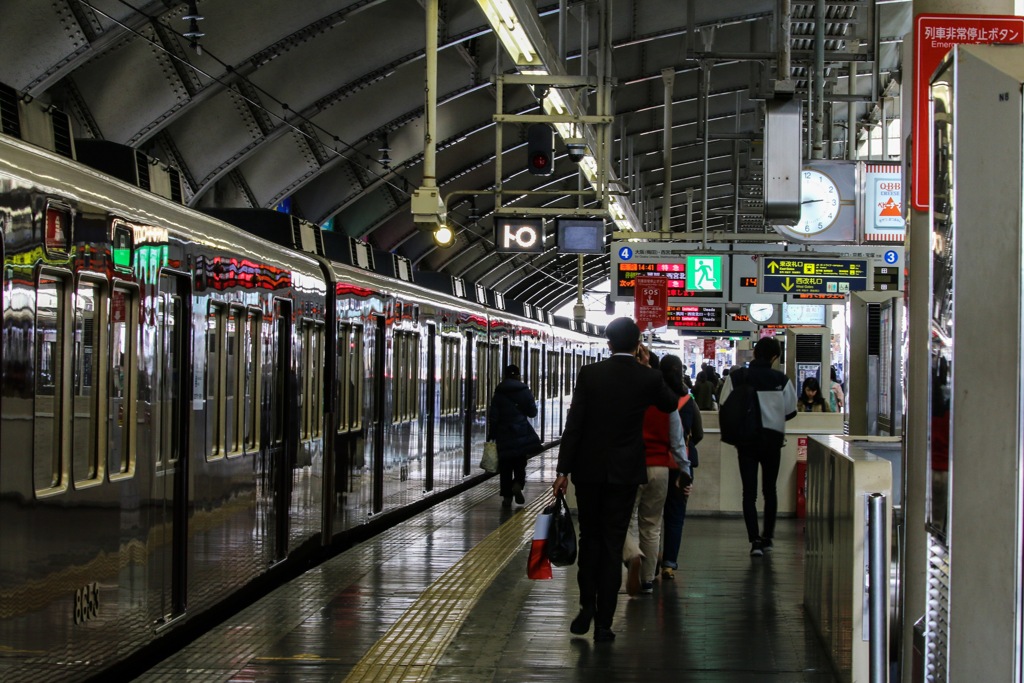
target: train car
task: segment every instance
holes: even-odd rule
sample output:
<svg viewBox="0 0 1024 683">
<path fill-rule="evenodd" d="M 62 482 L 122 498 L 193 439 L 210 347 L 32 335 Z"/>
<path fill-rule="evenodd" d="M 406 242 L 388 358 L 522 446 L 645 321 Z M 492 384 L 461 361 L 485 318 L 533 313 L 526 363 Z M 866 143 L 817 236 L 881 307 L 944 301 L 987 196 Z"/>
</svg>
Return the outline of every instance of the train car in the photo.
<svg viewBox="0 0 1024 683">
<path fill-rule="evenodd" d="M 542 408 L 535 425 L 548 443 L 558 438 L 578 367 L 596 357 L 603 343 L 592 336 L 488 308 L 278 244 L 19 141 L 0 135 L 0 229 L 3 264 L 0 385 L 0 680 L 80 680 L 100 674 L 224 603 L 275 567 L 301 562 L 376 518 L 473 482 L 486 433 L 486 406 L 504 364 L 519 363 Z"/>
<path fill-rule="evenodd" d="M 312 426 L 295 418 L 321 395 L 302 383 L 313 353 L 303 335 L 323 326 L 326 285 L 317 262 L 304 255 L 267 245 L 248 234 L 46 152 L 0 136 L 0 221 L 3 238 L 3 348 L 0 390 L 0 678 L 7 680 L 73 680 L 89 676 L 188 616 L 226 598 L 320 531 L 315 505 L 322 488 L 296 475 L 295 462 L 308 462 L 307 474 L 322 465 L 322 414 Z"/>
<path fill-rule="evenodd" d="M 326 510 L 325 541 L 377 516 L 462 484 L 476 469 L 487 436 L 486 409 L 506 364 L 519 365 L 537 400 L 539 411 L 533 423 L 545 444 L 558 440 L 579 366 L 595 359 L 603 343 L 591 335 L 488 307 L 411 282 L 394 279 L 342 262 L 351 254 L 348 239 L 282 213 L 258 209 L 210 209 L 208 213 L 282 245 L 308 251 L 321 261 L 330 293 L 328 325 L 330 329 L 325 374 L 335 379 L 325 398 L 325 412 L 334 416 L 335 428 L 330 436 L 334 486 L 333 510 Z"/>
</svg>

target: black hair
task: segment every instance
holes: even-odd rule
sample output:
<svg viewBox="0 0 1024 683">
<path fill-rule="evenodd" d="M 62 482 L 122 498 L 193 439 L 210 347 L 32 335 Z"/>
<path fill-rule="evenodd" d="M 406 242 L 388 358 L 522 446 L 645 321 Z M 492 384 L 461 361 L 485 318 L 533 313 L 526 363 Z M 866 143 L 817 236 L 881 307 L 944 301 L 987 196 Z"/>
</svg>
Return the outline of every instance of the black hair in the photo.
<svg viewBox="0 0 1024 683">
<path fill-rule="evenodd" d="M 504 379 L 513 378 L 517 379 L 521 377 L 521 373 L 520 369 L 517 365 L 513 364 L 509 364 L 504 371 Z"/>
<path fill-rule="evenodd" d="M 641 332 L 638 326 L 631 318 L 625 317 L 619 317 L 610 322 L 606 329 L 605 333 L 611 349 L 612 353 L 629 353 L 634 351 L 640 343 Z"/>
<path fill-rule="evenodd" d="M 753 355 L 756 360 L 771 361 L 776 357 L 781 357 L 781 344 L 773 337 L 763 337 L 755 343 L 753 350 Z"/>
<path fill-rule="evenodd" d="M 810 389 L 816 392 L 815 397 L 809 402 L 811 405 L 818 404 L 824 404 L 824 399 L 821 391 L 820 384 L 817 378 L 812 376 L 809 376 L 804 379 L 800 393 L 799 400 L 803 403 L 808 403 L 806 393 L 806 389 Z"/>
<path fill-rule="evenodd" d="M 660 371 L 661 371 L 666 383 L 672 391 L 681 396 L 686 396 L 689 392 L 682 380 L 683 365 L 680 358 L 671 354 L 667 354 L 660 360 Z"/>
</svg>

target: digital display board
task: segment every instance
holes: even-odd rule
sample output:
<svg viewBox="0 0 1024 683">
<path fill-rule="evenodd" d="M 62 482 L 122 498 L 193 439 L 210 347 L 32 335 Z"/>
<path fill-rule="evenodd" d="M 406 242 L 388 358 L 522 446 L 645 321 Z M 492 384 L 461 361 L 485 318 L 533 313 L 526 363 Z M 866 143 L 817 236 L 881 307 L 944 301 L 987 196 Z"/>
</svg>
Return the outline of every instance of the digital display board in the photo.
<svg viewBox="0 0 1024 683">
<path fill-rule="evenodd" d="M 805 325 L 824 326 L 826 321 L 826 308 L 824 305 L 804 304 L 792 304 L 784 303 L 782 311 L 782 323 L 788 325 Z"/>
<path fill-rule="evenodd" d="M 619 262 L 616 266 L 616 270 L 614 282 L 616 296 L 633 299 L 635 284 L 635 279 L 640 276 L 663 276 L 668 278 L 668 298 L 690 297 L 723 298 L 723 291 L 691 291 L 686 288 L 687 275 L 685 262 L 663 263 Z"/>
<path fill-rule="evenodd" d="M 667 309 L 667 327 L 684 328 L 709 328 L 718 329 L 723 327 L 723 308 L 719 306 L 688 305 L 678 306 L 669 305 Z"/>
<path fill-rule="evenodd" d="M 544 221 L 540 218 L 512 218 L 502 217 L 495 220 L 495 252 L 500 253 L 544 253 Z"/>
<path fill-rule="evenodd" d="M 603 254 L 605 250 L 604 240 L 605 236 L 605 225 L 603 220 L 589 220 L 569 218 L 561 218 L 556 221 L 557 233 L 557 244 L 560 252 L 565 253 L 588 254 Z"/>
</svg>

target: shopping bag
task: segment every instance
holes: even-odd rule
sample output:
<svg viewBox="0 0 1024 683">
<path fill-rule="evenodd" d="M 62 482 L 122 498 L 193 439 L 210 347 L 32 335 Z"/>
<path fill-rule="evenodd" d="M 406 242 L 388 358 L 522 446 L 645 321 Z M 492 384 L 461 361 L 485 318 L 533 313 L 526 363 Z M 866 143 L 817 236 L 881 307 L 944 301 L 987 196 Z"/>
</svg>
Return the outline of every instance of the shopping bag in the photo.
<svg viewBox="0 0 1024 683">
<path fill-rule="evenodd" d="M 545 551 L 545 545 L 547 540 L 552 514 L 542 513 L 537 518 L 528 558 L 527 573 L 529 579 L 538 580 L 553 579 L 551 563 Z"/>
<path fill-rule="evenodd" d="M 545 514 L 550 510 L 551 518 L 545 550 L 551 563 L 556 566 L 570 566 L 576 561 L 577 553 L 577 538 L 571 514 L 563 493 L 559 490 L 554 504 L 545 508 Z"/>
<path fill-rule="evenodd" d="M 492 473 L 498 472 L 498 455 L 496 442 L 492 441 L 487 441 L 484 445 L 483 454 L 479 466 L 487 472 Z"/>
</svg>

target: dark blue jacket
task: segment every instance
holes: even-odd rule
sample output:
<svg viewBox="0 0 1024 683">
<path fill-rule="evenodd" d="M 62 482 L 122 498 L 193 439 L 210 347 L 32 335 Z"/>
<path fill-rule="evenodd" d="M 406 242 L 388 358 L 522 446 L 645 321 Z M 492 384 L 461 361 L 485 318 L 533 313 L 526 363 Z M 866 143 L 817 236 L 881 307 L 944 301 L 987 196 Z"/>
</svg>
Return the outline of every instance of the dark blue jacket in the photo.
<svg viewBox="0 0 1024 683">
<path fill-rule="evenodd" d="M 520 380 L 510 378 L 504 380 L 497 386 L 488 411 L 488 423 L 489 439 L 496 442 L 499 458 L 533 455 L 541 451 L 541 441 L 528 419 L 536 416 L 538 412 L 535 400 L 529 388 Z"/>
</svg>

